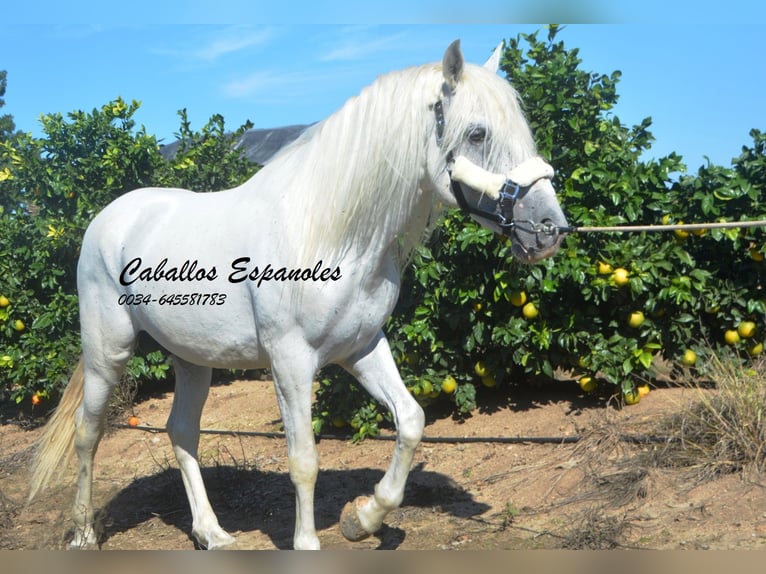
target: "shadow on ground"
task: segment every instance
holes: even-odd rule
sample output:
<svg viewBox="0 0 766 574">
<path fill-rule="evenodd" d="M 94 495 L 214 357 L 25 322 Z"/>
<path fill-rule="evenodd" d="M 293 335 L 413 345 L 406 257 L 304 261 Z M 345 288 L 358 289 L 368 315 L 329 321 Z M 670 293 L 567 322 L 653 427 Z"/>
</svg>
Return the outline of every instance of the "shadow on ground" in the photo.
<svg viewBox="0 0 766 574">
<path fill-rule="evenodd" d="M 295 520 L 294 489 L 287 473 L 271 472 L 222 465 L 202 469 L 210 500 L 222 526 L 227 532 L 249 532 L 258 530 L 267 535 L 277 549 L 291 549 Z M 117 534 L 129 531 L 155 517 L 187 534 L 191 533 L 191 515 L 178 469 L 168 469 L 147 477 L 139 477 L 115 495 L 101 511 L 102 532 L 99 538 L 102 545 Z M 479 502 L 447 476 L 417 467 L 410 473 L 402 507 L 435 508 L 454 517 L 467 518 L 480 515 L 490 508 Z M 316 488 L 315 520 L 318 532 L 337 525 L 343 505 L 361 495 L 369 495 L 383 475 L 382 470 L 357 469 L 353 470 L 325 470 L 320 472 Z M 400 528 L 384 526 L 375 536 L 379 541 L 378 549 L 396 549 L 403 542 L 405 534 Z"/>
</svg>

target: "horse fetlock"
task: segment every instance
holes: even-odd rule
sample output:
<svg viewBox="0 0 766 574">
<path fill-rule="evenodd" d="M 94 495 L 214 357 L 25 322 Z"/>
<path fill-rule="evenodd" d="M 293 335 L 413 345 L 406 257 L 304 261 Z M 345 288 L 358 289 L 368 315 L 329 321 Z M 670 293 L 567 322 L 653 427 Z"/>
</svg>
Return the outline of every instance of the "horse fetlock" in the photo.
<svg viewBox="0 0 766 574">
<path fill-rule="evenodd" d="M 385 485 L 382 483 L 378 483 L 375 488 L 374 501 L 375 506 L 381 514 L 381 521 L 384 516 L 401 505 L 404 497 L 404 492 L 403 488 L 399 489 L 392 488 L 391 485 Z"/>
<path fill-rule="evenodd" d="M 73 539 L 70 543 L 70 547 L 74 549 L 83 549 L 93 547 L 97 545 L 97 523 L 96 516 L 90 503 L 83 503 L 78 500 L 74 503 L 72 514 L 74 525 Z"/>
</svg>

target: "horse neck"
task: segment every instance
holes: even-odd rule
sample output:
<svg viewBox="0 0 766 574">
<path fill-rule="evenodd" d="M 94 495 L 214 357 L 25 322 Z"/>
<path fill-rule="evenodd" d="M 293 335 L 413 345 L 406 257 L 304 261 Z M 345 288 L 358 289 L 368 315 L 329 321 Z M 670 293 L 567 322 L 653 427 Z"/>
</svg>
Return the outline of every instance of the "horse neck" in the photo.
<svg viewBox="0 0 766 574">
<path fill-rule="evenodd" d="M 301 194 L 297 204 L 303 205 L 305 216 L 300 234 L 303 247 L 302 262 L 337 260 L 362 254 L 372 260 L 389 252 L 394 246 L 403 258 L 422 237 L 430 215 L 431 195 L 420 188 L 425 168 L 429 124 L 426 115 L 431 92 L 438 93 L 439 83 L 432 79 L 429 87 L 427 69 L 407 70 L 382 77 L 333 115 L 313 129 L 311 134 L 295 143 L 270 167 L 279 170 L 292 188 L 283 199 L 296 205 L 296 193 Z"/>
</svg>

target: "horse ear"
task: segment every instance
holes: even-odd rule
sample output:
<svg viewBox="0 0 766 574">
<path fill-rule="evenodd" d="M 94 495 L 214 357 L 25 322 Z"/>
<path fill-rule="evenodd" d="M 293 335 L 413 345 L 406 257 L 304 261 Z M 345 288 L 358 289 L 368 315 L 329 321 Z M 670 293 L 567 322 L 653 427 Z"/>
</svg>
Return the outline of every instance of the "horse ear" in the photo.
<svg viewBox="0 0 766 574">
<path fill-rule="evenodd" d="M 443 70 L 444 78 L 450 90 L 454 90 L 458 83 L 462 74 L 464 65 L 464 61 L 460 46 L 460 40 L 458 39 L 451 43 L 444 55 L 443 62 Z"/>
<path fill-rule="evenodd" d="M 497 73 L 504 46 L 504 41 L 501 41 L 495 49 L 492 54 L 489 58 L 484 65 L 484 67 L 494 73 Z"/>
</svg>

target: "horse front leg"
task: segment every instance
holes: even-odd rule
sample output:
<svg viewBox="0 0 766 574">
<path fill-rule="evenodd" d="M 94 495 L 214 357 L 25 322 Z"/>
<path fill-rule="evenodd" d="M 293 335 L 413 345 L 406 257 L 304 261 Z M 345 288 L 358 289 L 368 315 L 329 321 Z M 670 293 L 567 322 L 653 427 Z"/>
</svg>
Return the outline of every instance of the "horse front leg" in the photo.
<svg viewBox="0 0 766 574">
<path fill-rule="evenodd" d="M 311 420 L 312 385 L 316 366 L 311 360 L 313 353 L 302 345 L 282 344 L 280 352 L 272 353 L 272 367 L 276 395 L 286 436 L 290 479 L 295 489 L 296 517 L 293 544 L 294 550 L 319 550 L 320 544 L 315 528 L 314 505 L 314 492 L 319 468 L 318 457 Z"/>
<path fill-rule="evenodd" d="M 376 486 L 372 497 L 359 497 L 344 508 L 341 517 L 341 530 L 348 540 L 355 541 L 363 539 L 377 531 L 382 525 L 386 515 L 402 503 L 405 486 L 416 448 L 422 438 L 425 420 L 423 410 L 405 387 L 395 363 L 385 336 L 381 331 L 363 352 L 347 361 L 344 366 L 376 400 L 384 404 L 393 415 L 397 431 L 394 453 L 390 464 L 384 476 Z"/>
<path fill-rule="evenodd" d="M 173 361 L 176 380 L 176 386 L 170 415 L 167 424 L 167 429 L 179 467 L 192 514 L 192 536 L 203 549 L 214 549 L 226 546 L 235 542 L 235 538 L 226 532 L 221 527 L 209 501 L 203 480 L 198 460 L 198 452 L 201 414 L 209 392 L 212 372 L 210 368 L 193 365 L 174 356 Z"/>
</svg>

